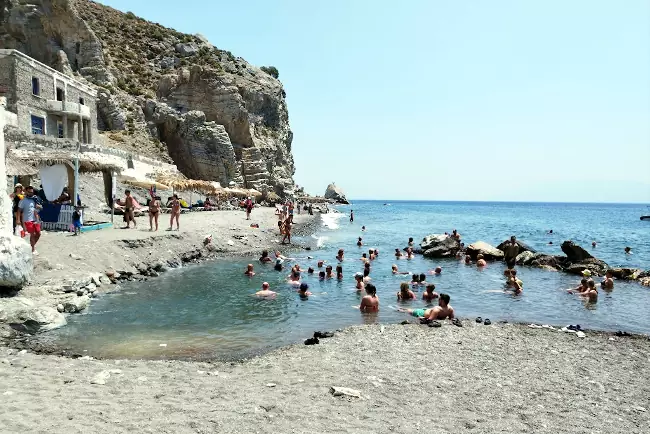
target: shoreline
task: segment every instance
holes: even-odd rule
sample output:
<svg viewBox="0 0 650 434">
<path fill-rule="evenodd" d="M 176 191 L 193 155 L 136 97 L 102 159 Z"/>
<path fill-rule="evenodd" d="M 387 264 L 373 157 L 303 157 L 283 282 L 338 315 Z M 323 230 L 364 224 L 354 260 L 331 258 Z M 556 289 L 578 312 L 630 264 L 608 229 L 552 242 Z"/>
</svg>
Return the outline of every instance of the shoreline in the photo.
<svg viewBox="0 0 650 434">
<path fill-rule="evenodd" d="M 647 385 L 637 379 L 650 375 L 650 338 L 637 336 L 617 337 L 607 333 L 587 332 L 584 339 L 572 334 L 511 324 L 483 325 L 464 320 L 462 329 L 444 321 L 440 329 L 417 325 L 365 325 L 346 328 L 315 346 L 291 345 L 241 362 L 191 361 L 99 360 L 90 357 L 70 358 L 39 354 L 0 347 L 0 373 L 5 379 L 1 393 L 11 396 L 0 422 L 10 432 L 81 432 L 98 432 L 110 427 L 111 432 L 248 432 L 418 432 L 436 425 L 439 432 L 571 432 L 641 433 L 650 428 L 650 409 L 647 404 Z M 86 404 L 83 412 L 68 403 L 73 399 Z M 337 397 L 330 388 L 350 388 Z"/>
<path fill-rule="evenodd" d="M 85 233 L 77 237 L 64 232 L 46 232 L 37 245 L 40 255 L 34 258 L 34 275 L 29 284 L 22 289 L 0 299 L 0 311 L 2 315 L 0 326 L 0 340 L 7 342 L 64 326 L 67 322 L 64 315 L 77 313 L 75 307 L 82 311 L 99 295 L 120 290 L 119 282 L 128 281 L 146 281 L 168 270 L 212 260 L 259 255 L 262 250 L 298 251 L 311 249 L 315 246 L 296 243 L 282 245 L 277 230 L 275 208 L 259 207 L 254 209 L 251 221 L 245 220 L 243 211 L 217 211 L 190 213 L 181 216 L 181 231 L 165 231 L 151 232 L 139 228 L 148 227 L 148 216 L 137 218 L 139 229 L 121 229 L 117 220 L 113 228 Z M 294 237 L 304 238 L 316 233 L 321 223 L 320 213 L 311 216 L 303 213 L 295 215 Z M 204 245 L 204 240 L 209 234 L 212 238 L 211 244 Z M 260 228 L 250 228 L 251 223 L 258 223 Z M 19 319 L 20 323 L 11 321 L 12 317 Z M 164 214 L 160 223 L 165 224 Z"/>
</svg>

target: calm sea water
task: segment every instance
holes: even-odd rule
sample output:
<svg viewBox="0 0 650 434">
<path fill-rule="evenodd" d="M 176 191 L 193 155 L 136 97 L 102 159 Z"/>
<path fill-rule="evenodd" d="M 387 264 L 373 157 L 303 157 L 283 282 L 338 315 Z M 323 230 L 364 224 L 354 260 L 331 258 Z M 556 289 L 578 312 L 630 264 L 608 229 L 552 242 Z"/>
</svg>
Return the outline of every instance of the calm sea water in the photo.
<svg viewBox="0 0 650 434">
<path fill-rule="evenodd" d="M 335 253 L 338 248 L 345 248 L 344 279 L 321 281 L 315 276 L 302 275 L 314 295 L 303 301 L 286 282 L 287 274 L 259 264 L 255 259 L 230 261 L 222 260 L 171 271 L 150 282 L 123 285 L 123 290 L 94 301 L 87 314 L 70 316 L 68 326 L 48 335 L 60 344 L 95 356 L 147 358 L 231 358 L 264 351 L 308 337 L 316 330 L 329 330 L 353 324 L 400 321 L 410 317 L 397 311 L 396 291 L 404 277 L 393 276 L 389 267 L 396 262 L 400 270 L 421 273 L 442 265 L 443 275 L 426 277 L 436 284 L 438 292 L 448 293 L 459 316 L 563 325 L 579 323 L 584 328 L 627 331 L 650 334 L 650 321 L 647 314 L 650 303 L 650 290 L 637 284 L 618 282 L 611 293 L 601 292 L 597 303 L 588 303 L 563 290 L 578 284 L 579 277 L 520 266 L 519 276 L 524 282 L 525 294 L 517 297 L 496 291 L 503 288 L 503 263 L 492 263 L 482 271 L 454 259 L 432 261 L 424 258 L 395 261 L 392 251 L 405 246 L 410 235 L 419 241 L 424 235 L 459 230 L 466 244 L 480 240 L 496 245 L 513 234 L 540 251 L 559 254 L 561 242 L 570 238 L 613 266 L 650 268 L 650 222 L 638 220 L 640 215 L 650 213 L 645 205 L 508 203 L 393 202 L 386 205 L 382 202 L 367 201 L 354 203 L 355 223 L 349 223 L 349 207 L 339 207 L 341 214 L 331 213 L 323 216 L 324 227 L 313 237 L 320 249 L 295 254 L 297 262 L 305 269 L 321 258 L 336 266 Z M 377 315 L 362 315 L 355 308 L 361 299 L 354 289 L 353 273 L 362 270 L 361 253 L 371 247 L 380 249 L 380 257 L 373 262 L 371 276 L 378 289 L 381 307 Z M 251 295 L 267 280 L 279 295 L 273 300 L 260 300 Z M 257 275 L 251 279 L 242 273 L 247 262 L 255 263 Z M 400 305 L 412 308 L 425 307 L 424 301 L 419 300 Z M 358 236 L 364 237 L 364 248 L 355 246 Z M 632 247 L 633 255 L 624 255 L 624 246 Z M 598 243 L 596 250 L 591 248 L 592 240 Z"/>
</svg>

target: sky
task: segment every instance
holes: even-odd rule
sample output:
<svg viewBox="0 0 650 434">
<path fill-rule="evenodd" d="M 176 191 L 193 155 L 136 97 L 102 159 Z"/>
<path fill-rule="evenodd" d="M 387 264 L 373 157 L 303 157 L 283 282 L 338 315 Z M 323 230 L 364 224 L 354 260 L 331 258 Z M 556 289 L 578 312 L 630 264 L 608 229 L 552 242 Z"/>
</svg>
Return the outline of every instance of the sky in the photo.
<svg viewBox="0 0 650 434">
<path fill-rule="evenodd" d="M 490 201 L 631 202 L 650 203 L 650 3 L 646 0 L 489 0 L 444 1 L 440 0 L 331 0 L 327 1 L 277 0 L 218 1 L 212 0 L 105 0 L 101 2 L 186 33 L 202 33 L 214 45 L 259 66 L 277 66 L 287 97 L 296 168 L 295 181 L 312 194 L 323 194 L 328 183 L 335 182 L 352 199 L 481 200 Z"/>
</svg>

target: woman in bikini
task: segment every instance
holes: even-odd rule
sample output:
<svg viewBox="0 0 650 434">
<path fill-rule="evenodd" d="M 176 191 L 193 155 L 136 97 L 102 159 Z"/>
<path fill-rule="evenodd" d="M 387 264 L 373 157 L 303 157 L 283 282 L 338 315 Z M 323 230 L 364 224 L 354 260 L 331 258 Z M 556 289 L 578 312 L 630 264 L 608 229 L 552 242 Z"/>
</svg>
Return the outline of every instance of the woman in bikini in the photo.
<svg viewBox="0 0 650 434">
<path fill-rule="evenodd" d="M 177 230 L 179 230 L 179 220 L 181 212 L 181 205 L 177 194 L 174 194 L 171 203 L 171 209 L 170 224 L 169 231 L 173 230 L 173 225 L 174 219 L 176 222 Z"/>
<path fill-rule="evenodd" d="M 405 301 L 412 300 L 416 299 L 416 296 L 414 292 L 409 288 L 409 284 L 403 281 L 400 285 L 400 290 L 397 294 L 397 300 L 400 301 Z"/>
<path fill-rule="evenodd" d="M 365 288 L 366 290 L 366 295 L 362 299 L 359 308 L 361 312 L 378 312 L 379 308 L 379 300 L 376 294 L 376 287 L 372 284 L 367 284 Z"/>
<path fill-rule="evenodd" d="M 155 231 L 158 231 L 158 220 L 160 212 L 160 199 L 158 196 L 154 196 L 149 203 L 149 211 L 150 231 L 153 231 L 153 224 L 155 221 Z"/>
</svg>

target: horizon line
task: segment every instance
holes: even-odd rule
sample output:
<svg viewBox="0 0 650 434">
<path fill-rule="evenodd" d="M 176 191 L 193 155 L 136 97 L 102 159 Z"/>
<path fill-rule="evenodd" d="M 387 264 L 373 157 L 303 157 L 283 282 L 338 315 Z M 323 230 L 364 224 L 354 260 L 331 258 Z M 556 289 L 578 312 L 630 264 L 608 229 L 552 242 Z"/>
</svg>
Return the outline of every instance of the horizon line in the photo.
<svg viewBox="0 0 650 434">
<path fill-rule="evenodd" d="M 604 202 L 582 201 L 534 201 L 498 200 L 445 200 L 423 199 L 348 199 L 351 203 L 355 201 L 392 202 L 430 202 L 453 203 L 465 202 L 476 203 L 502 203 L 535 204 L 592 204 L 597 205 L 601 204 L 608 205 L 643 205 L 650 206 L 650 201 L 646 202 Z"/>
</svg>

